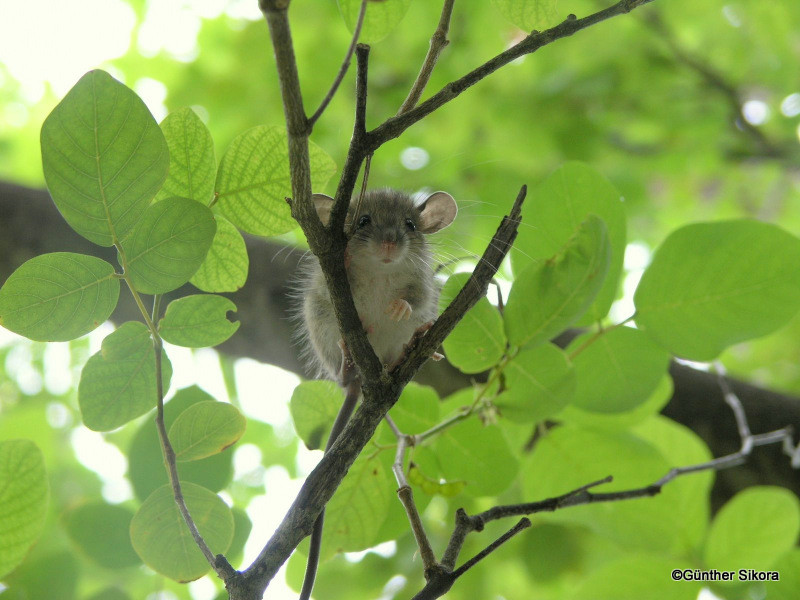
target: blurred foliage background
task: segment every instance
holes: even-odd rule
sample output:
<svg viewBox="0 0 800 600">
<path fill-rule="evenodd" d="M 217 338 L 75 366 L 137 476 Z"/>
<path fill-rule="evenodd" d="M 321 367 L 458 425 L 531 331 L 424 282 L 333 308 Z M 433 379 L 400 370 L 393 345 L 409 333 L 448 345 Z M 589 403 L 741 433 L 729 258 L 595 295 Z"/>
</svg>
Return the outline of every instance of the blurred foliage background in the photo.
<svg viewBox="0 0 800 600">
<path fill-rule="evenodd" d="M 523 182 L 533 186 L 564 160 L 584 160 L 603 172 L 625 196 L 631 244 L 625 290 L 631 292 L 651 250 L 674 228 L 691 221 L 746 217 L 767 219 L 798 235 L 800 225 L 800 2 L 659 0 L 644 8 L 583 31 L 502 69 L 379 150 L 371 164 L 370 185 L 416 189 L 446 189 L 459 200 L 460 216 L 439 242 L 443 254 L 457 257 L 481 251 Z M 73 2 L 0 0 L 0 179 L 42 188 L 39 130 L 46 115 L 82 73 L 101 66 L 140 94 L 159 121 L 173 109 L 190 105 L 205 120 L 214 137 L 218 158 L 234 136 L 257 124 L 284 125 L 268 31 L 254 0 L 104 0 Z M 75 395 L 76 372 L 98 340 L 57 345 L 57 350 L 7 337 L 0 341 L 0 439 L 28 437 L 42 448 L 51 476 L 51 510 L 44 536 L 0 597 L 33 599 L 214 598 L 219 590 L 207 579 L 187 588 L 158 577 L 132 561 L 122 577 L 67 534 L 70 510 L 92 497 L 131 504 L 132 492 L 109 490 L 109 467 L 97 467 L 81 448 L 120 456 L 110 471 L 125 472 L 126 460 L 115 448 L 131 448 L 138 424 L 90 443 L 80 424 Z M 617 551 L 610 543 L 590 533 L 549 523 L 511 543 L 503 559 L 471 571 L 449 596 L 453 598 L 557 597 Z M 400 26 L 374 46 L 370 57 L 368 126 L 375 126 L 398 109 L 416 75 L 441 11 L 441 2 L 415 0 Z M 218 490 L 234 478 L 229 494 L 245 505 L 275 484 L 290 499 L 298 476 L 316 459 L 298 448 L 284 413 L 248 429 L 249 457 L 226 455 Z M 334 0 L 293 0 L 290 13 L 304 97 L 309 112 L 319 104 L 335 74 L 351 37 Z M 524 35 L 487 1 L 457 0 L 447 46 L 428 86 L 428 95 L 506 48 Z M 799 318 L 788 327 L 764 339 L 736 346 L 723 354 L 723 362 L 736 375 L 772 389 L 800 394 Z M 393 597 L 393 590 L 419 587 L 420 578 L 386 580 L 393 573 L 405 573 L 413 542 L 407 535 L 398 542 L 400 552 L 337 559 L 323 567 L 316 594 L 325 598 L 346 577 L 352 597 Z M 342 165 L 353 123 L 353 68 L 311 137 Z M 221 394 L 236 401 L 249 366 L 202 354 L 185 360 L 214 367 Z M 434 537 L 447 534 L 452 512 L 444 500 L 428 509 Z M 582 16 L 602 6 L 590 0 L 562 0 L 550 26 L 570 13 Z M 632 312 L 624 298 L 613 313 L 620 321 Z M 283 514 L 277 507 L 255 502 L 255 509 Z M 292 560 L 289 569 L 297 579 L 302 562 Z M 286 239 L 303 244 L 297 232 Z M 250 527 L 242 515 L 240 533 Z"/>
</svg>

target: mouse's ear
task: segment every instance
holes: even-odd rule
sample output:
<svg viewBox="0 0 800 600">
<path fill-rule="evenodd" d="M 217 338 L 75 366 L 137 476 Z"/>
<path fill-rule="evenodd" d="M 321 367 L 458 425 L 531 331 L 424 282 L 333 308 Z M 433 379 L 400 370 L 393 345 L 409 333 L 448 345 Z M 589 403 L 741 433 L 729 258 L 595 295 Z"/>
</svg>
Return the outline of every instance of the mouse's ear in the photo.
<svg viewBox="0 0 800 600">
<path fill-rule="evenodd" d="M 445 192 L 439 191 L 430 195 L 420 206 L 420 224 L 419 228 L 422 233 L 428 234 L 436 232 L 450 225 L 456 217 L 457 211 L 457 204 L 451 195 Z"/>
<path fill-rule="evenodd" d="M 324 194 L 317 193 L 312 195 L 312 201 L 314 202 L 317 213 L 323 225 L 327 226 L 330 220 L 331 211 L 334 203 L 334 199 Z"/>
</svg>

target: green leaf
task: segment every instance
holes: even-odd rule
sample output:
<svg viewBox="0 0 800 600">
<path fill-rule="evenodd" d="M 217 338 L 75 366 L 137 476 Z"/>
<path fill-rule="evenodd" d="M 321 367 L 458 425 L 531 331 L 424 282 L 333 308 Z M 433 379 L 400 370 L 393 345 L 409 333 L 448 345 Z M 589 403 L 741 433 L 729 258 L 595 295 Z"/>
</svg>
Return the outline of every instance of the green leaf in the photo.
<svg viewBox="0 0 800 600">
<path fill-rule="evenodd" d="M 573 359 L 577 380 L 577 388 L 573 404 L 583 410 L 604 413 L 616 413 L 630 411 L 648 399 L 666 373 L 670 359 L 669 353 L 655 343 L 645 334 L 638 330 L 627 327 L 618 327 L 598 334 L 588 333 L 578 337 L 566 349 L 571 354 L 583 348 Z"/>
<path fill-rule="evenodd" d="M 291 193 L 287 135 L 284 129 L 274 126 L 258 126 L 246 131 L 233 140 L 220 162 L 215 187 L 218 198 L 219 212 L 239 229 L 255 235 L 272 236 L 288 232 L 297 226 L 291 215 L 286 199 Z M 312 189 L 321 189 L 336 170 L 335 163 L 319 146 L 310 142 L 309 147 Z"/>
<path fill-rule="evenodd" d="M 555 24 L 558 17 L 555 0 L 491 0 L 500 13 L 510 21 L 525 31 L 529 32 L 535 29 L 540 30 Z"/>
<path fill-rule="evenodd" d="M 366 12 L 359 39 L 360 43 L 371 44 L 377 42 L 385 37 L 398 25 L 405 15 L 412 0 L 368 0 Z M 339 8 L 345 22 L 352 33 L 355 29 L 361 5 L 361 0 L 338 0 Z"/>
<path fill-rule="evenodd" d="M 155 489 L 168 482 L 157 432 L 154 422 L 155 410 L 142 421 L 127 450 L 129 461 L 128 475 L 130 479 L 136 496 L 141 500 L 146 499 Z M 213 491 L 220 491 L 231 481 L 233 473 L 232 458 L 232 450 L 228 449 L 221 453 L 213 455 L 207 458 L 178 464 L 178 470 L 181 481 L 187 481 L 195 483 Z M 213 397 L 196 386 L 179 389 L 164 407 L 164 416 L 165 426 L 168 432 L 178 416 L 194 404 L 206 401 L 214 401 Z M 250 425 L 259 424 L 255 422 Z"/>
<path fill-rule="evenodd" d="M 403 390 L 397 402 L 388 413 L 400 430 L 409 434 L 418 434 L 436 425 L 439 421 L 439 398 L 434 388 L 411 382 Z"/>
<path fill-rule="evenodd" d="M 564 351 L 552 344 L 547 343 L 521 352 L 508 363 L 504 369 L 506 389 L 494 402 L 504 418 L 517 422 L 537 422 L 557 414 L 569 403 L 575 393 L 576 383 L 575 369 Z"/>
<path fill-rule="evenodd" d="M 37 341 L 69 341 L 92 331 L 109 317 L 116 306 L 119 295 L 119 284 L 112 265 L 98 258 L 79 254 L 59 252 L 39 256 L 28 260 L 12 273 L 0 290 L 0 325 L 12 331 Z"/>
<path fill-rule="evenodd" d="M 517 276 L 510 292 L 504 315 L 506 330 L 510 343 L 519 346 L 542 343 L 551 339 L 574 323 L 584 314 L 598 294 L 609 266 L 611 250 L 603 221 L 593 215 L 585 220 L 564 248 L 551 258 L 529 265 Z"/>
<path fill-rule="evenodd" d="M 179 582 L 187 582 L 200 578 L 211 568 L 197 546 L 174 500 L 171 486 L 166 485 L 157 489 L 146 499 L 133 518 L 130 527 L 130 534 L 133 547 L 145 563 L 156 571 Z M 188 482 L 182 482 L 182 490 L 186 505 L 206 543 L 215 555 L 226 552 L 232 542 L 234 531 L 234 520 L 230 508 L 214 493 L 198 485 Z"/>
<path fill-rule="evenodd" d="M 178 461 L 191 461 L 204 458 L 221 452 L 235 443 L 244 433 L 246 426 L 246 420 L 236 407 L 230 404 L 214 401 L 205 401 L 194 404 L 182 412 L 177 418 L 169 430 L 169 436 Z"/>
<path fill-rule="evenodd" d="M 111 505 L 99 500 L 86 503 L 71 509 L 64 516 L 65 528 L 71 539 L 88 557 L 101 566 L 112 569 L 117 569 L 142 564 L 132 547 L 129 534 L 130 523 L 134 512 L 120 505 Z"/>
<path fill-rule="evenodd" d="M 373 451 L 369 448 L 357 458 L 326 507 L 324 526 L 322 556 L 329 556 L 334 553 L 364 550 L 372 545 L 378 530 L 385 520 L 389 510 L 389 504 L 393 499 L 394 488 L 388 477 L 382 464 L 376 456 L 370 457 Z"/>
<path fill-rule="evenodd" d="M 769 582 L 765 584 L 767 592 L 767 597 L 771 600 L 796 600 L 800 599 L 800 548 L 796 548 L 782 556 L 779 560 L 775 562 L 772 568 L 780 573 L 780 580 L 777 582 Z"/>
<path fill-rule="evenodd" d="M 228 311 L 236 311 L 236 305 L 227 298 L 216 295 L 193 295 L 174 300 L 169 304 L 164 316 L 159 324 L 159 333 L 164 340 L 175 345 L 196 348 L 214 346 L 225 341 L 238 329 L 240 322 L 231 322 L 226 317 Z"/>
<path fill-rule="evenodd" d="M 296 431 L 308 449 L 320 449 L 325 448 L 330 430 L 341 406 L 343 401 L 343 395 L 341 390 L 333 381 L 319 380 L 301 382 L 293 391 L 289 408 Z"/>
<path fill-rule="evenodd" d="M 438 459 L 440 465 L 442 478 L 448 481 L 462 480 L 468 482 L 464 492 L 473 496 L 497 496 L 511 485 L 519 469 L 518 461 L 512 454 L 500 428 L 492 425 L 484 426 L 479 419 L 472 417 L 445 430 L 434 443 L 432 448 Z"/>
<path fill-rule="evenodd" d="M 155 407 L 157 403 L 157 394 L 155 364 L 155 353 L 149 330 L 142 322 L 127 322 L 104 339 L 99 352 L 90 357 L 82 371 L 78 391 L 78 399 L 84 424 L 90 429 L 97 431 L 109 431 L 121 426 Z M 171 363 L 162 350 L 162 377 L 164 394 L 168 388 L 172 372 Z"/>
<path fill-rule="evenodd" d="M 129 239 L 122 243 L 126 258 L 124 264 L 136 290 L 148 294 L 159 294 L 174 290 L 189 280 L 202 264 L 214 238 L 216 225 L 213 214 L 208 208 L 190 199 L 174 197 L 154 204 L 149 207 Z"/>
<path fill-rule="evenodd" d="M 578 162 L 567 162 L 556 170 L 531 192 L 523 207 L 522 214 L 523 222 L 531 226 L 522 228 L 511 250 L 511 261 L 515 273 L 521 273 L 527 264 L 554 256 L 570 241 L 575 231 L 589 215 L 596 215 L 605 222 L 610 248 L 610 260 L 606 279 L 586 315 L 578 324 L 583 325 L 598 321 L 606 315 L 615 297 L 622 269 L 626 243 L 626 222 L 625 211 L 620 194 L 604 176 L 588 165 Z M 530 8 L 535 4 L 527 1 L 526 6 Z"/>
<path fill-rule="evenodd" d="M 249 259 L 244 238 L 230 222 L 220 215 L 215 215 L 217 227 L 216 232 L 205 259 L 190 281 L 194 285 L 205 292 L 232 292 L 241 288 L 246 280 L 249 267 Z"/>
<path fill-rule="evenodd" d="M 655 390 L 647 399 L 629 411 L 618 413 L 600 413 L 587 411 L 577 407 L 573 404 L 568 405 L 558 416 L 559 421 L 572 423 L 593 429 L 627 429 L 641 422 L 660 411 L 668 402 L 673 394 L 674 388 L 672 378 L 666 374 L 660 381 Z"/>
<path fill-rule="evenodd" d="M 706 542 L 704 557 L 707 567 L 723 570 L 753 569 L 766 570 L 772 567 L 776 560 L 794 547 L 800 530 L 800 502 L 794 494 L 783 488 L 764 486 L 755 486 L 738 493 L 720 509 L 713 522 Z"/>
<path fill-rule="evenodd" d="M 800 308 L 800 240 L 774 225 L 750 220 L 690 224 L 672 233 L 656 251 L 651 264 L 644 273 L 634 296 L 637 325 L 672 353 L 687 359 L 702 361 L 712 360 L 727 346 L 770 333 L 788 322 Z"/>
<path fill-rule="evenodd" d="M 704 583 L 692 581 L 674 581 L 669 574 L 676 569 L 693 569 L 693 564 L 670 557 L 652 556 L 647 554 L 627 557 L 608 562 L 588 575 L 582 582 L 574 594 L 569 597 L 573 600 L 638 600 L 644 598 L 651 598 L 661 600 L 696 600 Z"/>
<path fill-rule="evenodd" d="M 184 107 L 172 112 L 161 122 L 160 126 L 169 148 L 169 171 L 168 176 L 161 189 L 155 196 L 156 201 L 176 196 L 192 199 L 205 205 L 209 204 L 213 197 L 216 166 L 213 141 L 209 130 L 192 109 Z"/>
<path fill-rule="evenodd" d="M 464 481 L 443 481 L 426 476 L 417 465 L 412 462 L 409 466 L 408 473 L 408 482 L 421 489 L 425 494 L 432 495 L 440 495 L 446 497 L 453 497 L 459 495 L 468 483 Z"/>
<path fill-rule="evenodd" d="M 140 98 L 131 90 L 100 69 L 86 73 L 48 116 L 41 129 L 42 166 L 49 191 L 58 209 L 72 228 L 85 238 L 101 246 L 110 246 L 122 239 L 131 231 L 166 178 L 169 165 L 168 147 L 162 131 Z"/>
<path fill-rule="evenodd" d="M 468 311 L 446 339 L 443 344 L 448 360 L 464 373 L 476 373 L 481 372 L 495 365 L 505 352 L 506 342 L 502 318 L 497 309 L 491 305 L 487 298 L 483 297 Z M 451 276 L 443 287 L 439 302 L 440 310 L 443 310 L 450 304 L 469 278 L 469 273 L 458 273 Z"/>
<path fill-rule="evenodd" d="M 39 537 L 44 525 L 48 501 L 48 481 L 41 450 L 30 440 L 10 440 L 0 442 L 0 533 L 0 577 L 5 576 L 21 563 L 29 549 Z"/>
</svg>

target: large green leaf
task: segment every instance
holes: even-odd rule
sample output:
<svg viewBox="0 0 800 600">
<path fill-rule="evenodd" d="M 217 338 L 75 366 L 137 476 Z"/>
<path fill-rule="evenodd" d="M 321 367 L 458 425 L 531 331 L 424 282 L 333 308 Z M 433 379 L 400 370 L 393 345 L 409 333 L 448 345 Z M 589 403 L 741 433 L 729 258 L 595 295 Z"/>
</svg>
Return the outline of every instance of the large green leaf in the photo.
<svg viewBox="0 0 800 600">
<path fill-rule="evenodd" d="M 117 569 L 141 564 L 139 557 L 134 551 L 130 541 L 129 528 L 134 512 L 123 506 L 109 504 L 99 500 L 86 503 L 68 510 L 63 518 L 66 531 L 77 546 L 96 563 L 106 568 Z"/>
<path fill-rule="evenodd" d="M 618 413 L 600 413 L 581 409 L 573 404 L 569 404 L 558 416 L 559 421 L 577 424 L 590 429 L 627 429 L 645 420 L 660 411 L 668 403 L 674 392 L 673 380 L 669 375 L 665 375 L 660 381 L 653 393 L 644 401 L 629 411 Z"/>
<path fill-rule="evenodd" d="M 341 390 L 334 382 L 322 380 L 301 382 L 293 391 L 289 407 L 293 422 L 298 435 L 309 449 L 320 449 L 325 447 L 330 430 L 341 406 L 343 401 L 343 395 Z"/>
<path fill-rule="evenodd" d="M 244 433 L 246 426 L 246 420 L 236 407 L 230 404 L 214 401 L 204 401 L 193 404 L 179 415 L 169 430 L 169 436 L 178 461 L 191 461 L 204 458 L 221 452 L 235 443 Z"/>
<path fill-rule="evenodd" d="M 712 524 L 705 547 L 704 557 L 707 567 L 722 570 L 754 569 L 763 570 L 770 569 L 777 559 L 795 546 L 800 530 L 800 503 L 793 493 L 783 488 L 759 486 L 747 489 L 735 495 L 717 514 Z"/>
<path fill-rule="evenodd" d="M 153 492 L 144 502 L 131 521 L 130 532 L 133 547 L 145 563 L 156 571 L 181 583 L 198 579 L 209 570 L 210 566 L 196 544 L 174 500 L 171 485 L 164 485 Z M 186 505 L 201 535 L 215 555 L 226 552 L 232 542 L 234 531 L 234 520 L 230 508 L 214 493 L 198 485 L 188 482 L 182 482 L 182 490 Z"/>
<path fill-rule="evenodd" d="M 241 323 L 229 321 L 226 317 L 228 312 L 237 310 L 235 304 L 227 298 L 209 293 L 208 295 L 193 295 L 173 300 L 168 306 L 164 316 L 159 324 L 159 333 L 164 340 L 175 345 L 197 348 L 217 345 L 228 339 L 238 328 Z"/>
<path fill-rule="evenodd" d="M 411 382 L 403 390 L 397 402 L 392 408 L 389 413 L 397 426 L 403 433 L 418 434 L 436 425 L 439 421 L 439 398 L 434 388 Z"/>
<path fill-rule="evenodd" d="M 570 600 L 637 600 L 648 598 L 662 600 L 696 600 L 703 585 L 700 581 L 675 581 L 669 576 L 675 569 L 692 570 L 693 566 L 687 561 L 678 560 L 672 557 L 667 557 L 639 554 L 608 562 L 588 575 L 580 584 L 574 595 L 570 595 Z"/>
<path fill-rule="evenodd" d="M 503 417 L 516 422 L 536 422 L 559 413 L 570 401 L 575 393 L 576 383 L 575 369 L 564 351 L 552 344 L 547 343 L 521 352 L 508 363 L 504 370 L 506 390 L 499 396 L 495 402 Z"/>
<path fill-rule="evenodd" d="M 209 204 L 213 197 L 216 166 L 213 141 L 209 130 L 191 108 L 183 107 L 169 114 L 160 124 L 169 148 L 169 172 L 167 178 L 155 199 L 160 200 L 175 196 L 192 199 L 205 205 Z"/>
<path fill-rule="evenodd" d="M 154 204 L 149 207 L 129 239 L 125 240 L 123 247 L 126 256 L 125 265 L 135 288 L 141 292 L 149 294 L 161 294 L 172 290 L 189 281 L 201 265 L 212 243 L 216 229 L 214 217 L 210 209 L 190 199 L 173 197 Z"/>
<path fill-rule="evenodd" d="M 519 346 L 546 342 L 577 321 L 587 310 L 600 290 L 609 267 L 611 249 L 603 220 L 593 215 L 583 222 L 564 248 L 551 258 L 528 265 L 516 278 L 510 293 L 504 315 L 506 331 L 510 343 Z"/>
<path fill-rule="evenodd" d="M 366 44 L 371 44 L 381 40 L 387 35 L 398 25 L 405 15 L 412 0 L 367 0 L 367 8 L 360 36 L 359 41 Z M 362 0 L 338 0 L 340 11 L 344 20 L 351 32 L 354 31 L 360 10 Z"/>
<path fill-rule="evenodd" d="M 249 266 L 249 259 L 244 239 L 235 226 L 222 216 L 215 215 L 217 229 L 205 259 L 190 281 L 193 285 L 206 292 L 234 292 L 243 286 L 247 277 Z"/>
<path fill-rule="evenodd" d="M 602 413 L 613 413 L 629 411 L 649 398 L 667 371 L 671 355 L 640 331 L 627 327 L 618 327 L 600 334 L 588 333 L 578 337 L 567 348 L 567 353 L 578 352 L 573 361 L 577 378 L 577 388 L 573 404 L 582 409 Z"/>
<path fill-rule="evenodd" d="M 59 252 L 39 256 L 29 260 L 16 269 L 0 289 L 0 325 L 10 330 L 37 341 L 68 341 L 86 334 L 108 319 L 116 306 L 119 295 L 119 284 L 112 265 L 98 258 L 79 254 Z"/>
<path fill-rule="evenodd" d="M 780 580 L 777 582 L 770 582 L 766 583 L 767 596 L 770 600 L 796 600 L 800 599 L 800 548 L 796 548 L 782 556 L 779 560 L 775 562 L 772 568 L 780 573 Z"/>
<path fill-rule="evenodd" d="M 88 360 L 82 371 L 78 391 L 78 399 L 84 424 L 94 431 L 108 431 L 121 426 L 156 406 L 158 397 L 156 383 L 155 353 L 149 329 L 141 322 L 126 322 L 103 340 L 101 350 Z M 171 363 L 162 350 L 162 370 L 163 392 L 167 392 L 172 372 Z"/>
<path fill-rule="evenodd" d="M 464 373 L 479 373 L 491 367 L 502 357 L 506 347 L 506 339 L 501 315 L 496 308 L 491 305 L 487 298 L 483 297 L 468 311 L 446 339 L 443 344 L 448 360 Z M 469 273 L 458 273 L 451 276 L 443 287 L 439 301 L 440 310 L 444 310 L 450 304 L 469 278 Z"/>
<path fill-rule="evenodd" d="M 527 227 L 522 227 L 511 251 L 511 259 L 514 270 L 519 274 L 530 262 L 548 258 L 558 253 L 574 234 L 574 232 L 589 215 L 596 215 L 605 222 L 610 248 L 610 259 L 607 276 L 593 304 L 579 324 L 587 324 L 601 319 L 606 315 L 615 297 L 622 268 L 626 244 L 626 222 L 624 206 L 620 194 L 604 176 L 588 165 L 577 162 L 567 162 L 552 173 L 543 182 L 533 189 L 523 207 L 522 218 Z M 535 3 L 526 1 L 525 6 L 531 10 Z"/>
<path fill-rule="evenodd" d="M 288 155 L 287 134 L 283 128 L 272 126 L 258 126 L 246 131 L 233 140 L 220 162 L 215 186 L 220 213 L 238 228 L 255 235 L 272 236 L 285 233 L 296 227 L 286 200 L 292 195 Z M 335 162 L 318 146 L 309 142 L 311 181 L 313 189 L 320 190 L 335 171 Z"/>
<path fill-rule="evenodd" d="M 38 538 L 44 525 L 48 500 L 48 481 L 41 450 L 30 440 L 10 440 L 0 442 L 0 577 L 4 576 L 15 568 L 24 558 L 28 550 Z"/>
<path fill-rule="evenodd" d="M 672 233 L 656 251 L 651 264 L 644 273 L 634 297 L 637 325 L 674 354 L 691 360 L 706 361 L 714 359 L 723 349 L 735 343 L 767 334 L 787 323 L 800 310 L 800 240 L 774 225 L 750 220 L 690 224 Z"/>
<path fill-rule="evenodd" d="M 357 458 L 326 507 L 322 554 L 327 557 L 336 552 L 361 551 L 371 546 L 389 511 L 389 504 L 393 499 L 395 488 L 390 481 L 380 460 L 375 456 L 370 456 L 373 450 L 369 449 Z"/>
<path fill-rule="evenodd" d="M 542 29 L 554 25 L 558 17 L 556 0 L 491 0 L 503 16 L 522 29 L 529 32 L 535 29 Z"/>
<path fill-rule="evenodd" d="M 155 489 L 168 482 L 157 431 L 154 421 L 155 411 L 143 420 L 126 450 L 129 461 L 128 475 L 131 481 L 136 497 L 141 500 L 146 499 Z M 178 470 L 181 481 L 190 481 L 213 491 L 220 491 L 230 482 L 233 474 L 232 453 L 230 449 L 196 461 L 178 463 Z M 193 405 L 204 401 L 214 401 L 213 397 L 196 386 L 179 389 L 164 407 L 165 428 L 169 431 L 179 415 Z M 248 429 L 249 431 L 261 423 L 254 421 Z"/>
<path fill-rule="evenodd" d="M 86 239 L 103 246 L 110 246 L 123 238 L 131 231 L 166 178 L 169 165 L 168 147 L 162 131 L 140 98 L 131 90 L 102 70 L 93 70 L 84 75 L 46 119 L 41 130 L 42 162 L 45 179 L 54 202 L 70 226 Z"/>
<path fill-rule="evenodd" d="M 518 472 L 519 466 L 517 459 L 513 456 L 499 427 L 493 425 L 485 426 L 474 416 L 444 431 L 433 444 L 432 448 L 438 460 L 442 477 L 448 481 L 462 480 L 468 482 L 463 491 L 473 496 L 493 496 L 502 493 L 513 481 Z"/>
</svg>

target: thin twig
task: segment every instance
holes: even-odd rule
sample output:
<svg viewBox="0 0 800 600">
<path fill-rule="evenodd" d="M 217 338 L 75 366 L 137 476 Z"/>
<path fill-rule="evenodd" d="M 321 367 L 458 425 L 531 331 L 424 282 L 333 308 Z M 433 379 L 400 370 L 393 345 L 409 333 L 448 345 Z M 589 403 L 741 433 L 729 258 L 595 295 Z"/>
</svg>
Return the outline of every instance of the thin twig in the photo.
<svg viewBox="0 0 800 600">
<path fill-rule="evenodd" d="M 354 217 L 348 229 L 348 237 L 352 236 L 357 226 L 357 217 L 360 213 L 367 187 L 369 177 L 372 155 L 371 153 L 366 156 L 362 178 L 362 183 L 357 201 L 353 213 Z"/>
<path fill-rule="evenodd" d="M 507 64 L 525 55 L 533 53 L 557 40 L 573 35 L 577 32 L 616 16 L 628 13 L 641 6 L 649 3 L 654 0 L 621 0 L 615 4 L 580 19 L 567 19 L 561 23 L 542 32 L 535 31 L 510 48 L 494 57 L 460 78 L 447 84 L 438 92 L 414 108 L 387 120 L 381 125 L 368 133 L 371 149 L 375 150 L 386 142 L 397 137 L 412 125 L 461 94 L 470 87 Z"/>
<path fill-rule="evenodd" d="M 308 120 L 309 127 L 312 128 L 329 104 L 339 87 L 348 69 L 362 28 L 368 0 L 362 0 L 352 39 L 345 56 L 344 60 L 332 85 L 319 107 L 312 116 Z"/>
<path fill-rule="evenodd" d="M 453 572 L 453 578 L 456 579 L 462 575 L 473 566 L 515 535 L 518 533 L 531 526 L 531 522 L 527 517 L 523 517 L 517 524 L 499 538 Z"/>
<path fill-rule="evenodd" d="M 447 37 L 449 30 L 449 25 L 455 0 L 445 0 L 438 25 L 431 38 L 429 48 L 419 73 L 408 94 L 397 113 L 399 115 L 404 113 L 416 106 L 430 78 L 434 68 L 442 51 L 449 43 Z"/>
<path fill-rule="evenodd" d="M 215 557 L 199 531 L 186 505 L 179 478 L 175 453 L 168 436 L 164 419 L 164 395 L 162 375 L 162 352 L 163 344 L 157 328 L 157 320 L 160 309 L 161 295 L 156 295 L 153 302 L 152 313 L 148 313 L 139 293 L 134 286 L 130 278 L 126 253 L 121 244 L 115 244 L 123 270 L 123 278 L 131 293 L 150 332 L 153 341 L 157 399 L 157 412 L 155 420 L 165 466 L 175 502 L 196 544 L 210 565 L 221 579 L 227 581 L 235 572 L 222 554 Z"/>
</svg>

